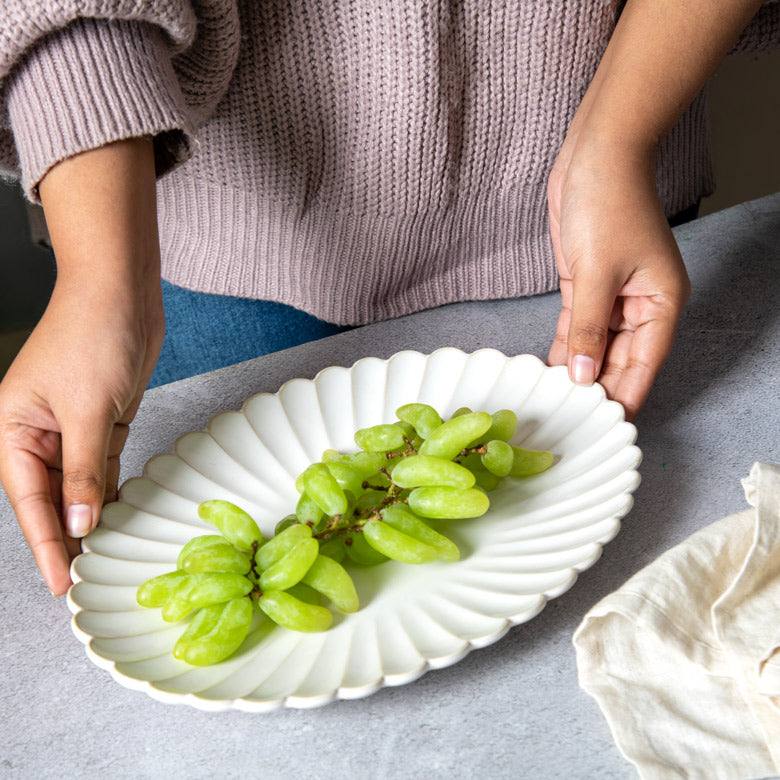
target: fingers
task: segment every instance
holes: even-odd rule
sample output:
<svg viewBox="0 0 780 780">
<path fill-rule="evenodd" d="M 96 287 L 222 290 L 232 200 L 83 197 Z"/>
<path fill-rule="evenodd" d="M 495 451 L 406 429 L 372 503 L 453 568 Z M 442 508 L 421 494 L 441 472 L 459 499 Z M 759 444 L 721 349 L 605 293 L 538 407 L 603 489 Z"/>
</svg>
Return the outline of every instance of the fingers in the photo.
<svg viewBox="0 0 780 780">
<path fill-rule="evenodd" d="M 571 310 L 568 308 L 562 308 L 557 322 L 556 331 L 551 347 L 548 354 L 548 364 L 552 366 L 567 364 L 568 358 L 568 335 L 571 316 Z"/>
<path fill-rule="evenodd" d="M 643 404 L 658 373 L 672 348 L 677 318 L 671 316 L 648 321 L 641 325 L 633 334 L 621 377 L 613 397 L 625 407 L 627 419 L 633 419 Z"/>
<path fill-rule="evenodd" d="M 2 477 L 4 486 L 21 528 L 42 575 L 52 593 L 56 595 L 63 595 L 71 583 L 69 572 L 70 558 L 64 543 L 60 519 L 52 499 L 49 472 L 45 464 L 33 454 L 25 450 L 11 449 L 3 460 Z"/>
<path fill-rule="evenodd" d="M 129 425 L 122 423 L 116 423 L 113 427 L 109 441 L 104 496 L 104 503 L 116 501 L 118 493 L 118 483 L 120 471 L 120 456 L 127 439 L 129 432 Z"/>
<path fill-rule="evenodd" d="M 113 426 L 113 421 L 104 417 L 84 417 L 76 419 L 69 419 L 62 424 L 62 498 L 66 533 L 72 538 L 80 538 L 87 535 L 97 523 L 104 498 L 109 439 Z"/>
<path fill-rule="evenodd" d="M 589 268 L 585 271 L 576 275 L 573 281 L 571 314 L 567 338 L 567 362 L 571 379 L 578 384 L 590 385 L 596 380 L 601 369 L 616 297 L 622 281 L 598 268 Z"/>
<path fill-rule="evenodd" d="M 669 353 L 672 346 L 677 319 L 673 313 L 669 316 L 646 321 L 633 330 L 621 330 L 614 338 L 608 348 L 602 372 L 599 378 L 609 397 L 620 402 L 625 407 L 627 419 L 633 419 L 644 402 L 656 377 Z"/>
<path fill-rule="evenodd" d="M 633 334 L 633 330 L 622 330 L 616 334 L 608 346 L 599 380 L 605 390 L 608 397 L 614 399 L 627 364 Z"/>
</svg>

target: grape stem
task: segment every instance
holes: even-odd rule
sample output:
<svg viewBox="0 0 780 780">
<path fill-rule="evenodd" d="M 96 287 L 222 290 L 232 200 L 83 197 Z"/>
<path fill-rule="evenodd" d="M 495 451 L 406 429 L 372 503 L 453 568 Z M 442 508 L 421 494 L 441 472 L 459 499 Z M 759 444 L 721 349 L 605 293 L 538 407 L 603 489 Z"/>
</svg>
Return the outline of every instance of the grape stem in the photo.
<svg viewBox="0 0 780 780">
<path fill-rule="evenodd" d="M 260 573 L 257 569 L 256 554 L 260 544 L 256 541 L 252 543 L 251 550 L 251 565 L 249 574 L 249 578 L 252 582 L 254 586 L 248 595 L 256 604 L 263 593 L 259 586 Z"/>
<path fill-rule="evenodd" d="M 399 498 L 398 494 L 402 489 L 393 482 L 389 468 L 386 466 L 379 469 L 378 473 L 386 477 L 390 482 L 389 486 L 372 485 L 368 480 L 363 480 L 362 487 L 366 490 L 377 490 L 386 492 L 386 495 L 377 506 L 365 510 L 366 514 L 357 513 L 353 516 L 354 522 L 341 526 L 342 515 L 333 516 L 322 530 L 313 534 L 313 538 L 322 541 L 327 541 L 339 535 L 351 533 L 359 533 L 367 522 L 381 520 L 381 513 L 384 508 L 395 503 L 407 503 L 404 499 Z M 417 450 L 411 440 L 404 437 L 405 446 L 401 449 L 384 453 L 386 460 L 390 461 L 398 457 L 406 457 L 416 455 Z M 473 451 L 484 452 L 486 448 L 482 447 L 462 451 L 466 453 Z M 347 538 L 346 543 L 351 542 Z"/>
<path fill-rule="evenodd" d="M 361 532 L 364 525 L 370 521 L 381 520 L 381 511 L 388 506 L 395 503 L 406 503 L 396 495 L 401 489 L 393 483 L 386 489 L 387 493 L 386 497 L 381 501 L 379 505 L 368 510 L 368 514 L 358 514 L 352 516 L 357 518 L 356 521 L 348 525 L 339 527 L 333 520 L 337 518 L 340 520 L 342 516 L 334 516 L 322 531 L 313 534 L 313 538 L 322 541 L 326 541 L 340 534 L 353 533 Z"/>
<path fill-rule="evenodd" d="M 458 454 L 454 460 L 460 464 L 461 460 L 471 454 L 477 454 L 482 455 L 487 453 L 487 446 L 483 444 L 472 447 L 465 448 Z"/>
<path fill-rule="evenodd" d="M 417 451 L 410 440 L 404 437 L 404 441 L 406 446 L 402 449 L 386 452 L 385 456 L 387 460 L 391 460 L 397 457 L 406 457 L 416 455 Z M 385 468 L 381 469 L 382 473 L 387 473 Z"/>
</svg>

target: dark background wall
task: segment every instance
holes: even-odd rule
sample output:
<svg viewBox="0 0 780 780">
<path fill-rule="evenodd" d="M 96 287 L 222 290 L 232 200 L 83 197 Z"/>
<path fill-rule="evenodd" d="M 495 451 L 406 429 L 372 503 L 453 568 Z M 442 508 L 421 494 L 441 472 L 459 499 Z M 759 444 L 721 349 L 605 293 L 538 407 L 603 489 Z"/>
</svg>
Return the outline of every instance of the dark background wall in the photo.
<svg viewBox="0 0 780 780">
<path fill-rule="evenodd" d="M 718 189 L 714 195 L 703 202 L 701 213 L 706 214 L 780 189 L 780 49 L 760 55 L 737 55 L 725 61 L 709 86 L 713 152 Z M 0 378 L 43 311 L 54 283 L 54 263 L 50 252 L 31 241 L 26 209 L 16 186 L 0 182 Z"/>
<path fill-rule="evenodd" d="M 45 309 L 55 278 L 54 260 L 51 252 L 32 243 L 25 206 L 17 187 L 0 182 L 0 377 L 4 374 L 8 365 Z"/>
</svg>

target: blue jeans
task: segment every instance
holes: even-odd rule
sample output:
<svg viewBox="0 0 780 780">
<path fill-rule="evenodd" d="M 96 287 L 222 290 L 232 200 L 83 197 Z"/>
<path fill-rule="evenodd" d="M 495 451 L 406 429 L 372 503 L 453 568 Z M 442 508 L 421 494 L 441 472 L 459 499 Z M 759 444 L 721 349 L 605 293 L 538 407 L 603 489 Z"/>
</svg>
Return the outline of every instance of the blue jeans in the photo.
<svg viewBox="0 0 780 780">
<path fill-rule="evenodd" d="M 194 292 L 163 281 L 162 290 L 166 321 L 166 333 L 160 356 L 148 387 L 153 387 L 229 365 L 341 332 L 349 328 L 322 321 L 311 315 L 281 303 Z"/>
</svg>

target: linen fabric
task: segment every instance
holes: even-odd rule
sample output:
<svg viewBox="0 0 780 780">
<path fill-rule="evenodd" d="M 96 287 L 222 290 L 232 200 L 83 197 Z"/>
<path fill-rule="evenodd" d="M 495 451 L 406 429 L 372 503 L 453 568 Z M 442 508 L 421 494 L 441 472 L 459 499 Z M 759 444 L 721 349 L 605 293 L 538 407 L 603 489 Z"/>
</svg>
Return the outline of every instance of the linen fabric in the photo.
<svg viewBox="0 0 780 780">
<path fill-rule="evenodd" d="M 755 464 L 743 486 L 752 509 L 730 516 L 702 529 L 652 563 L 589 611 L 574 635 L 580 685 L 598 702 L 622 754 L 634 764 L 642 778 L 706 778 L 710 780 L 742 780 L 780 774 L 780 465 Z"/>
<path fill-rule="evenodd" d="M 554 290 L 557 278 L 547 231 L 546 181 L 556 153 L 615 26 L 616 2 L 577 0 L 465 2 L 341 0 L 157 0 L 3 0 L 0 13 L 0 167 L 20 179 L 30 198 L 47 170 L 62 159 L 115 140 L 148 134 L 155 137 L 163 275 L 171 282 L 194 290 L 284 302 L 332 322 L 359 324 L 458 300 L 512 297 Z M 660 147 L 657 186 L 668 216 L 686 209 L 713 189 L 703 100 L 698 97 Z M 780 4 L 769 2 L 744 35 L 741 47 L 767 45 L 780 30 Z"/>
</svg>

